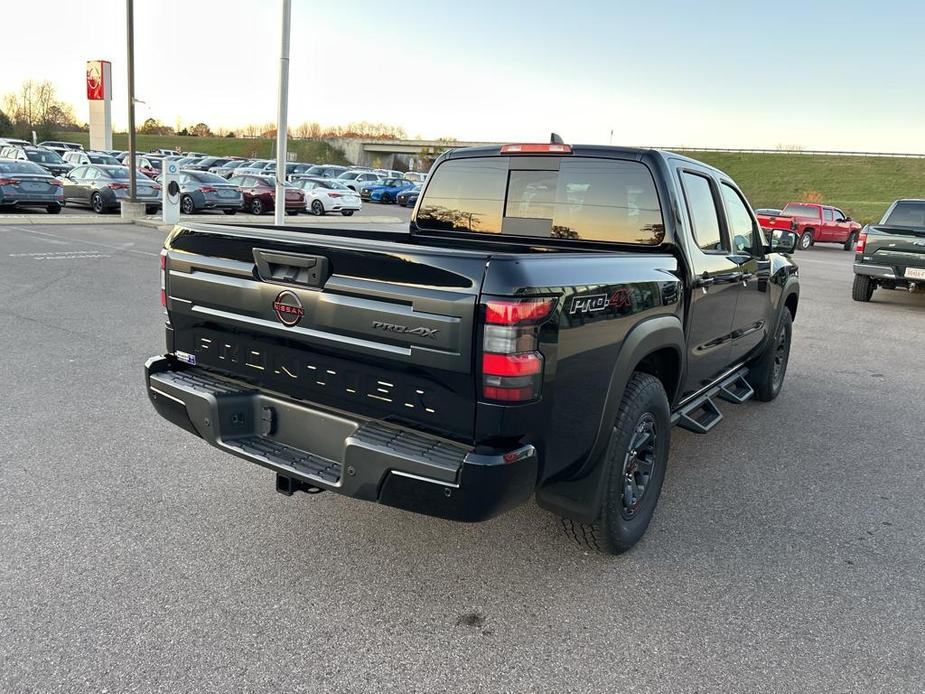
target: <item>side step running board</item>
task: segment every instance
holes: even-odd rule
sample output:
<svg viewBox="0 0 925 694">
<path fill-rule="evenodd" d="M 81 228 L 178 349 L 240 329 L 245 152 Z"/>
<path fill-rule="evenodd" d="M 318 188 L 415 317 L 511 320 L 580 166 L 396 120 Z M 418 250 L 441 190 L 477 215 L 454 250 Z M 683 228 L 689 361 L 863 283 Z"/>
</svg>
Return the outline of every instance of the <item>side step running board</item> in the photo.
<svg viewBox="0 0 925 694">
<path fill-rule="evenodd" d="M 732 382 L 728 380 L 721 384 L 718 394 L 720 398 L 734 404 L 741 404 L 752 398 L 754 394 L 754 390 L 745 378 L 745 373 L 737 374 Z"/>
<path fill-rule="evenodd" d="M 741 404 L 752 398 L 754 394 L 754 390 L 745 378 L 748 369 L 743 368 L 729 376 L 715 386 L 709 389 L 690 402 L 686 404 L 672 415 L 672 423 L 697 434 L 706 434 L 722 421 L 723 415 L 713 398 L 717 397 L 734 404 Z"/>
<path fill-rule="evenodd" d="M 712 399 L 708 397 L 704 397 L 693 402 L 679 412 L 675 424 L 695 433 L 705 434 L 712 430 L 724 417 Z"/>
</svg>

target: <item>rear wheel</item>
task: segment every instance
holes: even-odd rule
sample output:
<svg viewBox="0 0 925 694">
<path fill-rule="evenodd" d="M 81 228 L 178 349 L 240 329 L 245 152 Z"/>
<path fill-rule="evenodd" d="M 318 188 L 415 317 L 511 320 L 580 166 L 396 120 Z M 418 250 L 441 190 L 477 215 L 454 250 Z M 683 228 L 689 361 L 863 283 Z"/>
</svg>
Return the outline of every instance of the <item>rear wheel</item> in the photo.
<svg viewBox="0 0 925 694">
<path fill-rule="evenodd" d="M 854 249 L 857 241 L 857 234 L 853 232 L 848 237 L 845 242 L 843 247 L 845 251 L 850 251 Z"/>
<path fill-rule="evenodd" d="M 59 203 L 54 203 L 47 206 L 46 209 L 49 214 L 60 214 L 62 207 Z"/>
<path fill-rule="evenodd" d="M 875 287 L 874 283 L 869 276 L 855 274 L 852 289 L 852 299 L 861 302 L 869 302 L 872 297 Z"/>
<path fill-rule="evenodd" d="M 627 551 L 642 537 L 654 513 L 667 466 L 671 424 L 668 400 L 661 381 L 649 374 L 635 373 L 626 387 L 610 437 L 604 463 L 609 467 L 605 481 L 606 487 L 597 520 L 589 525 L 566 518 L 562 519 L 564 530 L 580 545 L 606 553 L 617 554 Z"/>
<path fill-rule="evenodd" d="M 193 214 L 195 211 L 195 207 L 193 199 L 188 195 L 186 195 L 181 198 L 180 205 L 180 209 L 182 213 L 186 215 Z"/>
<path fill-rule="evenodd" d="M 755 391 L 755 400 L 767 402 L 773 400 L 778 396 L 782 388 L 788 365 L 792 333 L 792 316 L 789 309 L 784 308 L 773 336 L 772 342 L 762 355 L 752 364 L 746 378 Z"/>
<path fill-rule="evenodd" d="M 380 203 L 385 204 L 389 204 L 393 202 L 393 200 L 390 194 L 386 193 L 382 193 L 382 194 L 380 198 Z"/>
<path fill-rule="evenodd" d="M 342 210 L 341 212 L 343 216 L 347 216 L 348 217 L 353 215 L 355 211 L 353 210 Z"/>
<path fill-rule="evenodd" d="M 325 213 L 324 204 L 319 200 L 313 200 L 311 204 L 311 213 L 316 216 L 323 216 Z"/>
<path fill-rule="evenodd" d="M 813 246 L 814 241 L 811 229 L 803 232 L 800 238 L 799 244 L 800 250 L 807 250 Z"/>
<path fill-rule="evenodd" d="M 259 198 L 254 198 L 249 205 L 249 210 L 251 214 L 255 215 L 259 215 L 263 214 L 264 210 L 264 206 L 262 202 Z"/>
<path fill-rule="evenodd" d="M 92 210 L 97 214 L 101 214 L 105 211 L 102 196 L 98 192 L 94 192 L 91 196 L 90 201 Z"/>
</svg>

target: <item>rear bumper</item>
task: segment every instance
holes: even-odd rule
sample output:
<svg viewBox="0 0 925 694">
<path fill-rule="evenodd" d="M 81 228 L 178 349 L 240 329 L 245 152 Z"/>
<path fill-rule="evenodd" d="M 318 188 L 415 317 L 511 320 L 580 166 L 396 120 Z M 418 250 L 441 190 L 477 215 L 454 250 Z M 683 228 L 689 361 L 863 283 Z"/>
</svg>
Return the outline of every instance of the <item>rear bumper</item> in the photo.
<svg viewBox="0 0 925 694">
<path fill-rule="evenodd" d="M 530 444 L 511 450 L 475 450 L 449 440 L 375 420 L 368 420 L 265 393 L 245 383 L 217 376 L 205 369 L 189 367 L 170 357 L 153 357 L 144 365 L 148 397 L 161 416 L 222 450 L 272 470 L 287 478 L 345 495 L 433 516 L 467 522 L 487 520 L 529 499 L 537 481 L 537 454 Z"/>
<path fill-rule="evenodd" d="M 893 267 L 880 265 L 855 263 L 854 266 L 854 273 L 858 275 L 863 275 L 883 279 L 895 280 L 898 279 L 896 275 Z"/>
<path fill-rule="evenodd" d="M 229 209 L 238 210 L 242 208 L 243 202 L 243 197 L 233 198 L 216 198 L 206 197 L 202 202 L 201 209 L 218 209 L 222 210 Z"/>
</svg>

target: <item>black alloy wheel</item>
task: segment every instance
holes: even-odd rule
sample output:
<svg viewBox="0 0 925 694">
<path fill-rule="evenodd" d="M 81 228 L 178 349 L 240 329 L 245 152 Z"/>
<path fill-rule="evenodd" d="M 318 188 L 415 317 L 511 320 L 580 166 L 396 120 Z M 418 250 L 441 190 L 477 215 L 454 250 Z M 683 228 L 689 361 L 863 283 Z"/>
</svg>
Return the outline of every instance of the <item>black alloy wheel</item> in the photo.
<svg viewBox="0 0 925 694">
<path fill-rule="evenodd" d="M 649 482 L 657 457 L 658 436 L 656 419 L 653 413 L 645 412 L 638 419 L 624 457 L 623 470 L 622 517 L 630 521 L 637 513 L 649 486 Z"/>
</svg>

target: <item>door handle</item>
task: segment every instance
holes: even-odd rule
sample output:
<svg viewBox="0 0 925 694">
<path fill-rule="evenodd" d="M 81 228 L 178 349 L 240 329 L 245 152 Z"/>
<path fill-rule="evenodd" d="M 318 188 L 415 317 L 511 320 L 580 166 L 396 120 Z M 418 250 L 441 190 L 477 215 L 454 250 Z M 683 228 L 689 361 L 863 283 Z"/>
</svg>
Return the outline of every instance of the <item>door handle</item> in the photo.
<svg viewBox="0 0 925 694">
<path fill-rule="evenodd" d="M 715 284 L 715 278 L 708 276 L 701 276 L 695 280 L 694 286 L 697 287 L 704 288 L 704 289 Z"/>
<path fill-rule="evenodd" d="M 731 284 L 740 281 L 743 276 L 743 272 L 734 272 L 724 273 L 716 277 L 718 282 L 727 283 Z"/>
</svg>

